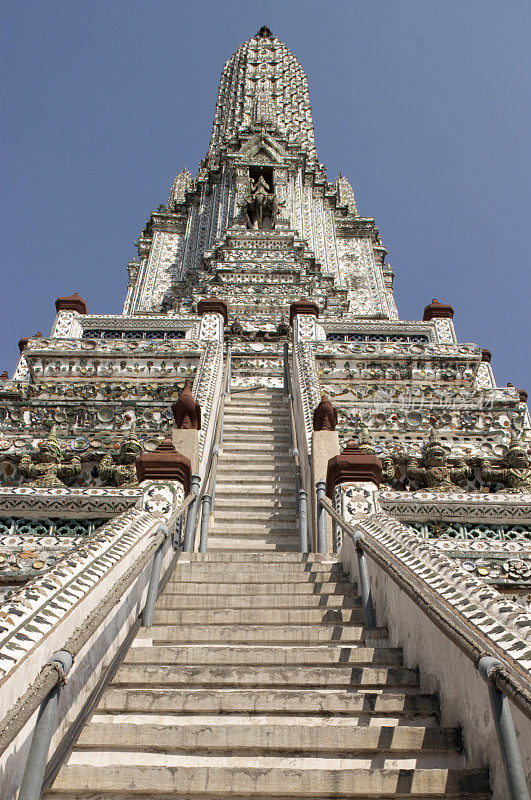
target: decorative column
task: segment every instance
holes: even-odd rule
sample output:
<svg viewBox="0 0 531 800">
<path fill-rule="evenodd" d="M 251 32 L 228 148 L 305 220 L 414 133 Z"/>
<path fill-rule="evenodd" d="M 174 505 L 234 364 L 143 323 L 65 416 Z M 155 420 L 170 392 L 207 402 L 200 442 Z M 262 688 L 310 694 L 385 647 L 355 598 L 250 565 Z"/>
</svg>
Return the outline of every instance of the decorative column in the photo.
<svg viewBox="0 0 531 800">
<path fill-rule="evenodd" d="M 163 518 L 169 518 L 175 509 L 181 504 L 190 490 L 192 467 L 190 459 L 178 452 L 173 445 L 171 438 L 166 438 L 153 452 L 144 452 L 136 461 L 136 468 L 139 484 L 143 492 L 143 509 Z"/>
<path fill-rule="evenodd" d="M 429 322 L 434 321 L 435 327 L 437 334 L 438 343 L 457 343 L 453 321 L 454 311 L 453 307 L 447 304 L 441 303 L 437 300 L 433 298 L 432 302 L 425 307 L 423 315 L 423 321 Z"/>
<path fill-rule="evenodd" d="M 128 280 L 126 297 L 124 303 L 123 314 L 129 314 L 131 309 L 133 296 L 137 285 L 138 278 L 140 267 L 140 263 L 134 258 L 127 263 Z"/>
<path fill-rule="evenodd" d="M 87 315 L 87 307 L 86 302 L 78 293 L 74 293 L 70 296 L 59 297 L 55 302 L 56 310 L 56 316 L 52 327 L 51 338 L 80 338 L 82 333 L 82 327 L 78 320 L 79 316 Z"/>
<path fill-rule="evenodd" d="M 311 456 L 312 514 L 313 520 L 317 521 L 316 489 L 317 483 L 322 481 L 326 482 L 329 461 L 340 453 L 339 438 L 336 428 L 337 422 L 337 411 L 327 396 L 323 395 L 322 399 L 313 412 L 313 429 L 311 437 Z M 328 551 L 331 552 L 330 545 L 333 541 L 333 521 L 327 513 L 326 519 Z M 317 550 L 317 529 L 315 524 L 313 533 L 314 539 L 314 550 Z"/>
<path fill-rule="evenodd" d="M 289 320 L 290 324 L 293 328 L 294 339 L 294 343 L 300 340 L 316 340 L 316 325 L 319 314 L 319 310 L 318 305 L 314 302 L 305 298 L 299 300 L 291 303 Z"/>
<path fill-rule="evenodd" d="M 209 340 L 223 341 L 223 329 L 224 325 L 228 325 L 228 311 L 226 303 L 215 295 L 207 299 L 200 300 L 197 305 L 198 314 L 201 318 L 200 339 Z"/>
<path fill-rule="evenodd" d="M 493 372 L 491 365 L 491 360 L 492 356 L 490 351 L 487 349 L 481 349 L 481 362 L 478 367 L 476 375 L 475 386 L 478 389 L 487 389 L 496 388 L 496 385 Z"/>
<path fill-rule="evenodd" d="M 342 517 L 351 524 L 368 515 L 379 512 L 378 490 L 382 474 L 382 462 L 376 456 L 361 449 L 354 440 L 350 440 L 341 454 L 329 459 L 326 478 L 326 493 Z M 331 552 L 334 544 L 330 542 L 329 546 Z M 342 532 L 338 531 L 338 540 Z"/>
</svg>

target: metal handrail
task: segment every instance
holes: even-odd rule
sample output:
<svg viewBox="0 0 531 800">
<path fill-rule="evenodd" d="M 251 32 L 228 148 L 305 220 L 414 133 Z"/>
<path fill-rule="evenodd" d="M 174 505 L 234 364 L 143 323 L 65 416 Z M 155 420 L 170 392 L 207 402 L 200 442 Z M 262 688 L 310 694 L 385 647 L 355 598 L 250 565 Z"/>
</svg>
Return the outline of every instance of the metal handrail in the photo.
<svg viewBox="0 0 531 800">
<path fill-rule="evenodd" d="M 357 530 L 347 523 L 326 499 L 320 497 L 318 503 L 353 541 L 358 557 L 360 584 L 366 625 L 371 628 L 376 626 L 365 553 L 371 558 L 417 606 L 440 631 L 472 662 L 488 685 L 492 711 L 510 793 L 512 800 L 530 800 L 528 792 L 510 709 L 507 698 L 511 700 L 527 718 L 531 720 L 531 693 L 529 683 L 512 667 L 500 659 L 499 653 L 480 631 L 471 631 L 469 625 L 455 608 L 441 595 L 436 592 L 395 555 L 366 532 Z"/>
<path fill-rule="evenodd" d="M 292 445 L 296 476 L 296 496 L 299 525 L 299 547 L 301 553 L 309 553 L 308 521 L 307 516 L 307 493 L 303 487 L 303 482 L 297 431 L 294 407 L 291 374 L 289 367 L 289 345 L 285 341 L 283 351 L 283 371 L 284 393 L 288 398 L 290 413 L 290 440 Z"/>
<path fill-rule="evenodd" d="M 220 448 L 223 444 L 224 426 L 224 413 L 226 398 L 231 392 L 231 366 L 232 362 L 231 347 L 230 342 L 227 346 L 227 350 L 220 402 L 218 408 L 215 431 L 208 463 L 197 505 L 201 502 L 201 515 L 199 545 L 199 552 L 203 553 L 207 552 L 209 522 L 211 514 L 214 508 L 216 488 L 217 470 Z"/>
</svg>

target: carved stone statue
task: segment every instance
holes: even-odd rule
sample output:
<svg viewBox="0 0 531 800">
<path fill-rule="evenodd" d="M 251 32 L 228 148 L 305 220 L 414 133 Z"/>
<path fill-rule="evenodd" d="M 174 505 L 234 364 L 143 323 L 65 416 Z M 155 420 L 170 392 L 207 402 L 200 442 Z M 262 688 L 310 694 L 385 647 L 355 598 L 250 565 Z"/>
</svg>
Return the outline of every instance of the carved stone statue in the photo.
<svg viewBox="0 0 531 800">
<path fill-rule="evenodd" d="M 313 429 L 316 431 L 334 431 L 336 428 L 338 419 L 337 416 L 337 411 L 331 402 L 328 396 L 323 395 L 321 401 L 316 407 L 313 414 Z"/>
<path fill-rule="evenodd" d="M 504 490 L 510 493 L 531 493 L 531 467 L 525 444 L 513 434 L 511 438 L 510 446 L 502 460 L 500 466 L 493 466 L 484 461 L 481 464 L 481 473 L 482 479 L 488 482 L 499 482 L 508 487 Z"/>
<path fill-rule="evenodd" d="M 136 487 L 138 484 L 135 462 L 142 452 L 142 447 L 136 436 L 135 431 L 133 427 L 131 435 L 122 442 L 116 464 L 112 455 L 106 454 L 100 462 L 99 471 L 101 477 L 104 482 L 114 482 L 116 486 L 123 488 Z"/>
<path fill-rule="evenodd" d="M 65 488 L 65 484 L 60 478 L 71 478 L 80 473 L 81 469 L 81 463 L 79 457 L 75 456 L 66 464 L 61 453 L 61 446 L 56 435 L 56 427 L 54 424 L 47 438 L 38 444 L 38 452 L 33 455 L 24 455 L 19 464 L 19 472 L 30 480 L 28 486 L 51 488 Z"/>
<path fill-rule="evenodd" d="M 189 379 L 186 379 L 184 387 L 177 401 L 171 407 L 174 416 L 176 427 L 180 429 L 184 429 L 201 430 L 201 407 L 195 400 L 192 393 Z"/>
<path fill-rule="evenodd" d="M 447 454 L 436 433 L 433 429 L 430 436 L 420 463 L 416 464 L 412 462 L 407 463 L 406 471 L 407 477 L 419 483 L 421 489 L 426 489 L 443 492 L 452 491 L 466 479 L 469 473 L 469 468 L 464 461 L 459 461 L 453 468 L 447 464 Z"/>
<path fill-rule="evenodd" d="M 250 185 L 249 192 L 242 205 L 242 209 L 247 227 L 250 229 L 261 230 L 271 230 L 275 228 L 279 205 L 277 197 L 263 176 L 261 175 L 254 181 L 250 179 Z"/>
</svg>

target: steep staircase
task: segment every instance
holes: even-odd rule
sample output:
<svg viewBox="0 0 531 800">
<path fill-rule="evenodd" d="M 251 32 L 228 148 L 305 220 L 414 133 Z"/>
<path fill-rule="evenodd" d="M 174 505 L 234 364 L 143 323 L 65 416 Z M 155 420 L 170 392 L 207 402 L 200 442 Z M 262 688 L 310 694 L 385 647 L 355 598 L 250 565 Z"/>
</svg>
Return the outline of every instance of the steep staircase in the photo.
<svg viewBox="0 0 531 800">
<path fill-rule="evenodd" d="M 158 600 L 153 627 L 141 629 L 45 797 L 56 800 L 105 800 L 191 798 L 340 798 L 448 798 L 487 799 L 490 795 L 486 771 L 466 769 L 458 732 L 439 727 L 437 697 L 420 692 L 418 671 L 403 667 L 401 649 L 389 645 L 386 629 L 365 630 L 360 599 L 339 564 L 327 556 L 280 553 L 210 552 L 204 555 L 182 553 L 172 576 Z"/>
<path fill-rule="evenodd" d="M 289 406 L 280 389 L 261 388 L 257 390 L 234 392 L 227 399 L 225 407 L 223 448 L 219 458 L 214 512 L 208 544 L 208 550 L 249 550 L 253 552 L 267 550 L 293 551 L 298 549 L 298 537 L 296 531 L 295 469 L 290 444 L 290 425 Z"/>
</svg>

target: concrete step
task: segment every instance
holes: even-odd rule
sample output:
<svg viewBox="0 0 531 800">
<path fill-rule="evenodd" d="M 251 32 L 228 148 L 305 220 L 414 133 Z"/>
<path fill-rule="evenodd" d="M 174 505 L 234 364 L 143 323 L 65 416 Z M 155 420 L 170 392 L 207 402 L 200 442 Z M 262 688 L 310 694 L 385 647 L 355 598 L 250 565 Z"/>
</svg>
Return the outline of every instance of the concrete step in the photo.
<svg viewBox="0 0 531 800">
<path fill-rule="evenodd" d="M 225 563 L 257 563 L 261 564 L 266 563 L 278 565 L 285 564 L 299 564 L 304 567 L 313 563 L 326 564 L 327 566 L 336 565 L 342 567 L 336 556 L 325 554 L 315 553 L 279 554 L 253 554 L 233 552 L 223 555 L 207 553 L 186 553 L 182 552 L 179 557 L 179 565 L 185 562 L 192 563 L 202 563 L 206 562 Z"/>
<path fill-rule="evenodd" d="M 260 513 L 271 513 L 276 509 L 291 509 L 290 514 L 294 513 L 296 505 L 293 491 L 281 497 L 270 491 L 266 493 L 262 490 L 251 491 L 248 487 L 238 496 L 232 496 L 229 492 L 228 497 L 218 486 L 216 490 L 215 507 L 215 515 L 219 516 L 219 510 L 224 509 L 234 510 L 240 515 L 242 508 L 260 510 Z M 266 511 L 261 511 L 265 507 Z"/>
<path fill-rule="evenodd" d="M 221 536 L 236 536 L 236 538 L 249 537 L 264 537 L 275 536 L 279 543 L 283 537 L 297 537 L 297 550 L 298 548 L 298 533 L 294 515 L 291 523 L 287 520 L 272 520 L 253 523 L 236 519 L 232 522 L 226 520 L 212 521 L 210 529 L 209 540 L 210 542 L 210 535 Z M 230 550 L 235 548 L 225 547 Z"/>
<path fill-rule="evenodd" d="M 289 410 L 289 403 L 287 398 L 281 394 L 276 396 L 257 396 L 253 397 L 244 393 L 232 393 L 226 400 L 226 409 L 241 407 L 245 409 L 251 409 L 255 407 L 278 408 Z"/>
<path fill-rule="evenodd" d="M 252 431 L 256 432 L 262 429 L 274 431 L 279 431 L 289 434 L 291 427 L 291 422 L 289 414 L 279 413 L 275 414 L 267 413 L 259 414 L 242 410 L 242 412 L 236 411 L 224 415 L 224 432 L 230 432 L 231 436 L 234 432 L 243 432 Z"/>
<path fill-rule="evenodd" d="M 98 708 L 98 712 L 129 713 L 251 714 L 290 713 L 301 715 L 311 715 L 320 719 L 325 715 L 360 715 L 368 721 L 372 716 L 406 715 L 410 718 L 416 715 L 436 715 L 438 711 L 438 701 L 435 695 L 408 690 L 385 689 L 371 690 L 359 689 L 353 692 L 345 689 L 230 689 L 138 688 L 132 689 L 109 687 L 103 695 Z"/>
<path fill-rule="evenodd" d="M 298 537 L 288 535 L 284 537 L 274 533 L 269 532 L 264 536 L 254 536 L 240 537 L 228 534 L 217 536 L 211 531 L 208 540 L 209 551 L 228 552 L 235 550 L 254 552 L 260 551 L 269 552 L 296 552 L 300 550 Z"/>
<path fill-rule="evenodd" d="M 172 574 L 172 578 L 182 575 L 187 575 L 192 572 L 205 576 L 205 580 L 219 580 L 220 576 L 232 575 L 245 582 L 251 582 L 260 575 L 269 574 L 277 575 L 281 573 L 288 579 L 292 575 L 297 581 L 302 580 L 312 581 L 316 573 L 324 573 L 345 579 L 349 576 L 344 570 L 343 565 L 334 560 L 330 561 L 317 561 L 304 564 L 291 561 L 266 561 L 265 559 L 260 562 L 253 560 L 247 562 L 214 560 L 200 562 L 195 560 L 189 561 L 184 558 L 179 559 Z M 246 571 L 254 577 L 248 580 L 245 576 Z"/>
<path fill-rule="evenodd" d="M 361 608 L 361 599 L 355 596 L 347 597 L 328 595 L 296 595 L 280 594 L 269 597 L 260 595 L 255 596 L 251 595 L 240 596 L 236 595 L 188 595 L 176 597 L 164 594 L 157 602 L 157 608 L 164 609 L 257 609 L 319 609 L 323 611 L 327 609 L 344 609 Z"/>
<path fill-rule="evenodd" d="M 264 625 L 183 625 L 179 626 L 163 625 L 154 625 L 149 629 L 149 634 L 154 644 L 177 642 L 198 643 L 209 642 L 217 644 L 256 643 L 284 643 L 305 644 L 326 643 L 367 644 L 371 641 L 387 641 L 388 633 L 385 628 L 367 629 L 363 626 L 354 624 L 332 625 Z"/>
<path fill-rule="evenodd" d="M 318 581 L 314 583 L 302 582 L 298 583 L 293 582 L 279 586 L 280 581 L 249 584 L 238 581 L 222 583 L 205 583 L 199 580 L 172 580 L 168 582 L 164 590 L 163 596 L 178 595 L 195 595 L 199 593 L 204 596 L 244 596 L 268 596 L 281 592 L 297 598 L 307 596 L 320 597 L 321 593 L 343 597 L 346 594 L 357 595 L 357 587 L 347 582 L 331 581 Z"/>
<path fill-rule="evenodd" d="M 217 484 L 228 485 L 238 490 L 240 485 L 256 484 L 269 485 L 273 488 L 288 486 L 295 487 L 295 467 L 292 457 L 276 459 L 263 458 L 259 461 L 253 461 L 252 467 L 240 458 L 225 458 L 221 456 L 218 463 Z"/>
<path fill-rule="evenodd" d="M 245 488 L 245 492 L 257 492 L 261 494 L 277 496 L 281 497 L 285 494 L 289 494 L 295 496 L 295 480 L 280 479 L 275 482 L 274 475 L 274 470 L 272 470 L 271 475 L 263 474 L 252 474 L 244 473 L 233 480 L 227 481 L 225 475 L 221 481 L 218 474 L 218 479 L 216 482 L 216 498 L 218 494 L 231 495 L 240 495 Z"/>
<path fill-rule="evenodd" d="M 174 717 L 158 717 L 154 720 L 145 720 L 141 725 L 135 724 L 127 717 L 115 715 L 108 720 L 103 716 L 85 726 L 76 744 L 76 749 L 91 749 L 102 750 L 115 747 L 117 742 L 127 751 L 176 752 L 189 750 L 195 753 L 221 751 L 231 755 L 237 750 L 239 754 L 251 752 L 256 754 L 305 753 L 309 752 L 321 755 L 341 756 L 368 753 L 381 757 L 407 753 L 421 754 L 437 752 L 458 754 L 460 747 L 460 737 L 457 730 L 428 726 L 398 726 L 391 729 L 376 725 L 367 729 L 349 724 L 348 720 L 339 718 L 322 726 L 310 724 L 307 718 L 294 718 L 289 723 L 279 724 L 274 717 L 258 723 L 252 718 L 245 722 L 222 719 L 206 724 L 192 721 L 183 723 Z"/>
<path fill-rule="evenodd" d="M 292 608 L 280 609 L 232 609 L 226 608 L 202 610 L 197 608 L 191 610 L 171 608 L 156 608 L 154 618 L 154 624 L 170 625 L 191 624 L 195 623 L 199 625 L 218 624 L 242 625 L 247 624 L 284 624 L 288 625 L 309 624 L 335 624 L 364 623 L 363 609 L 296 609 Z"/>
<path fill-rule="evenodd" d="M 250 480 L 254 477 L 259 483 L 266 479 L 273 482 L 289 481 L 295 483 L 295 465 L 293 457 L 289 452 L 282 452 L 265 451 L 254 457 L 240 454 L 236 452 L 229 451 L 220 455 L 218 463 L 218 479 L 222 482 L 233 482 L 246 477 Z"/>
<path fill-rule="evenodd" d="M 294 473 L 294 463 L 293 456 L 286 452 L 275 453 L 271 452 L 261 453 L 257 452 L 252 461 L 252 472 L 250 463 L 242 460 L 240 456 L 228 451 L 221 450 L 219 458 L 218 472 L 223 468 L 227 467 L 235 472 L 242 472 L 246 474 L 252 474 L 255 472 L 271 470 L 273 473 L 285 471 L 288 466 L 291 472 Z"/>
<path fill-rule="evenodd" d="M 175 647 L 169 646 L 155 646 L 145 647 L 136 640 L 125 657 L 123 664 L 153 664 L 164 665 L 185 664 L 205 665 L 209 664 L 244 665 L 319 666 L 339 665 L 382 664 L 398 667 L 402 667 L 402 655 L 401 648 L 385 646 L 379 647 L 365 647 L 361 645 L 353 648 L 347 648 L 331 645 L 323 645 L 310 647 L 270 646 L 264 648 L 257 646 L 228 646 L 220 648 L 212 648 L 207 645 L 200 646 L 192 645 Z"/>
<path fill-rule="evenodd" d="M 225 405 L 224 418 L 234 422 L 238 418 L 252 419 L 257 418 L 274 419 L 285 420 L 289 425 L 290 419 L 289 407 L 285 404 L 279 403 L 267 404 L 269 403 L 254 403 L 247 405 L 240 403 L 231 403 Z"/>
<path fill-rule="evenodd" d="M 237 441 L 232 438 L 223 440 L 223 453 L 229 454 L 230 453 L 244 451 L 254 452 L 258 451 L 273 452 L 289 453 L 290 449 L 290 446 L 288 442 L 280 442 L 264 441 L 263 444 L 259 441 L 251 441 L 247 439 L 241 441 Z"/>
<path fill-rule="evenodd" d="M 280 415 L 248 418 L 247 415 L 234 414 L 228 418 L 224 416 L 224 434 L 231 435 L 235 432 L 259 432 L 263 430 L 277 431 L 285 433 L 289 435 L 290 431 L 290 421 L 288 416 L 285 417 Z"/>
<path fill-rule="evenodd" d="M 262 689 L 267 687 L 284 688 L 309 687 L 314 688 L 361 687 L 365 688 L 383 686 L 389 687 L 418 687 L 418 671 L 411 669 L 381 666 L 335 666 L 329 667 L 302 666 L 233 665 L 228 666 L 208 665 L 193 666 L 181 665 L 122 664 L 118 669 L 112 681 L 111 686 L 149 687 L 156 686 L 161 688 L 202 686 L 209 687 L 255 688 Z"/>
<path fill-rule="evenodd" d="M 226 426 L 224 430 L 224 443 L 236 441 L 267 441 L 290 442 L 290 435 L 289 431 L 279 429 L 273 426 L 267 426 L 257 427 L 255 431 L 245 427 L 238 429 L 231 429 Z"/>
<path fill-rule="evenodd" d="M 281 522 L 285 525 L 289 522 L 294 522 L 296 517 L 295 502 L 278 504 L 265 508 L 263 503 L 251 504 L 251 498 L 242 498 L 241 502 L 237 504 L 233 502 L 225 503 L 218 505 L 216 501 L 213 518 L 213 524 L 226 522 L 231 523 L 233 522 L 242 524 L 247 522 L 255 524 L 261 521 L 266 523 L 275 522 Z"/>
<path fill-rule="evenodd" d="M 291 438 L 288 433 L 268 430 L 258 430 L 255 432 L 250 431 L 240 432 L 228 432 L 224 434 L 223 445 L 224 452 L 231 447 L 245 443 L 252 445 L 259 443 L 263 443 L 270 446 L 275 445 L 286 449 L 287 451 L 291 446 Z"/>
<path fill-rule="evenodd" d="M 127 752 L 101 751 L 75 751 L 70 757 L 68 765 L 62 768 L 46 796 L 51 797 L 60 792 L 69 792 L 77 797 L 90 794 L 91 800 L 107 797 L 104 793 L 117 794 L 127 788 L 127 797 L 142 794 L 154 797 L 154 786 L 158 795 L 189 797 L 298 797 L 385 798 L 403 796 L 407 786 L 407 798 L 418 798 L 488 798 L 490 794 L 487 770 L 444 769 L 431 768 L 415 769 L 415 759 L 400 761 L 395 766 L 373 768 L 370 760 L 328 759 L 322 764 L 311 758 L 298 758 L 292 766 L 282 758 L 252 756 L 232 759 L 228 765 L 226 757 L 170 755 L 148 752 L 135 752 L 134 756 Z"/>
<path fill-rule="evenodd" d="M 247 484 L 239 486 L 239 492 L 234 488 L 223 486 L 216 486 L 215 508 L 238 508 L 245 504 L 250 504 L 246 507 L 266 508 L 289 507 L 295 511 L 296 506 L 295 493 L 293 487 L 287 488 L 282 491 L 275 490 L 274 488 L 265 484 L 254 486 Z"/>
<path fill-rule="evenodd" d="M 334 565 L 328 567 L 324 564 L 316 564 L 314 569 L 308 570 L 289 569 L 289 565 L 283 565 L 285 569 L 276 569 L 265 564 L 260 572 L 253 564 L 245 569 L 239 569 L 232 564 L 224 570 L 222 566 L 215 563 L 180 565 L 178 562 L 166 588 L 170 587 L 176 584 L 192 582 L 208 583 L 212 581 L 219 585 L 228 583 L 232 584 L 247 585 L 250 594 L 253 588 L 261 583 L 282 584 L 285 588 L 285 593 L 290 593 L 292 584 L 299 583 L 307 584 L 312 583 L 334 582 L 343 583 L 348 582 L 348 576 Z"/>
</svg>

